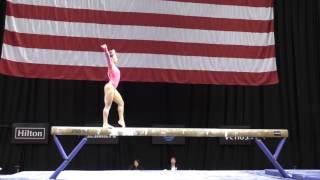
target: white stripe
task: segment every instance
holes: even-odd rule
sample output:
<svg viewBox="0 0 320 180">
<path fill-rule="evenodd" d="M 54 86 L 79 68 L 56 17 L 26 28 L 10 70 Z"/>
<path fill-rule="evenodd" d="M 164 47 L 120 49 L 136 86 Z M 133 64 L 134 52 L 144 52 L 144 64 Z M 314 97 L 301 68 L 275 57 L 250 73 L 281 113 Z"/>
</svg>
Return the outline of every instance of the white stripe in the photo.
<svg viewBox="0 0 320 180">
<path fill-rule="evenodd" d="M 203 17 L 220 18 L 240 19 L 261 20 L 273 20 L 273 7 L 252 7 L 244 6 L 226 5 L 204 4 L 197 3 L 177 2 L 173 1 L 153 0 L 9 0 L 10 2 L 15 3 L 46 6 L 69 8 L 80 9 L 100 10 L 105 11 L 130 12 L 150 13 L 159 14 L 167 14 L 189 16 Z"/>
<path fill-rule="evenodd" d="M 11 16 L 6 16 L 5 29 L 16 32 L 33 34 L 50 35 L 62 36 L 83 37 L 98 38 L 119 39 L 142 40 L 160 41 L 183 42 L 192 43 L 215 44 L 237 45 L 254 46 L 265 46 L 274 45 L 274 32 L 266 33 L 240 32 L 230 31 L 197 30 L 193 29 L 172 28 L 160 27 L 133 26 L 125 25 L 108 25 L 88 23 L 65 22 L 61 21 L 38 20 L 32 19 L 18 18 Z"/>
<path fill-rule="evenodd" d="M 119 53 L 119 67 L 151 68 L 165 69 L 188 70 L 216 71 L 239 72 L 265 72 L 276 71 L 276 65 L 275 58 L 264 59 L 260 60 L 252 59 L 230 58 L 219 58 L 207 57 L 185 56 L 167 55 L 151 54 L 120 53 Z M 2 58 L 18 62 L 22 62 L 40 64 L 63 65 L 106 67 L 106 62 L 104 54 L 100 52 L 68 51 L 58 50 L 38 49 L 17 47 L 5 44 L 3 44 Z"/>
</svg>

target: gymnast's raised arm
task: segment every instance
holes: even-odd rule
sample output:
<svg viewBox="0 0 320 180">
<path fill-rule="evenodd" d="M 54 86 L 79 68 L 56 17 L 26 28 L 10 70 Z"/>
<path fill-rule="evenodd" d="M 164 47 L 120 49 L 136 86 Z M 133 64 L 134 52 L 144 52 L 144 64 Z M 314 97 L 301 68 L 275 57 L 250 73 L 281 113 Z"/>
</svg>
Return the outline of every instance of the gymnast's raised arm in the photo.
<svg viewBox="0 0 320 180">
<path fill-rule="evenodd" d="M 110 54 L 108 50 L 108 48 L 106 44 L 102 44 L 104 45 L 101 45 L 101 47 L 104 51 L 105 53 L 108 66 L 108 68 L 111 68 L 112 66 L 112 62 Z"/>
</svg>

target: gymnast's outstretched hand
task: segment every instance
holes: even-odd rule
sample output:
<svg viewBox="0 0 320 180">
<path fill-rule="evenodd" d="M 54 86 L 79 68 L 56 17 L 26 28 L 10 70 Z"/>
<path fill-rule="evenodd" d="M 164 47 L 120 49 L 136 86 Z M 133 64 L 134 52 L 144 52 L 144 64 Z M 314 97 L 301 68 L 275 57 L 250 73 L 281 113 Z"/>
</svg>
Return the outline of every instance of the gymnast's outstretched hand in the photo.
<svg viewBox="0 0 320 180">
<path fill-rule="evenodd" d="M 105 50 L 107 50 L 108 49 L 106 44 L 102 44 L 104 45 L 101 45 L 101 48 Z"/>
</svg>

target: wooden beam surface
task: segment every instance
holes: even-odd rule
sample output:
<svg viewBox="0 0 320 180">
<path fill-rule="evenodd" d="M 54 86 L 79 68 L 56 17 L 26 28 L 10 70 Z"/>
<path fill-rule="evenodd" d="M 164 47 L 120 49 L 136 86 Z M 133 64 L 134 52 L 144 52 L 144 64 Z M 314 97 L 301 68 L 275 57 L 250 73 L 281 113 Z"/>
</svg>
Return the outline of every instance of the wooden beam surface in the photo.
<svg viewBox="0 0 320 180">
<path fill-rule="evenodd" d="M 235 129 L 201 128 L 153 128 L 139 127 L 117 128 L 111 128 L 111 129 L 99 127 L 81 127 L 59 126 L 51 126 L 51 135 L 60 135 L 83 136 L 160 136 L 193 137 L 248 137 L 271 138 L 284 138 L 288 137 L 288 130 L 284 129 Z"/>
</svg>

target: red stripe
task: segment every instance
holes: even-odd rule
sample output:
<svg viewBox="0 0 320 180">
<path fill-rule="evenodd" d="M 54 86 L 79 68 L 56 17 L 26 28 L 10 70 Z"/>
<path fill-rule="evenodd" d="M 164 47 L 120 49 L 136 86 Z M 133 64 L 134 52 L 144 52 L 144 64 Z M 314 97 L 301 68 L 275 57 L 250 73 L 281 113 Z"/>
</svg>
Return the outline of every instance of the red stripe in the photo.
<svg viewBox="0 0 320 180">
<path fill-rule="evenodd" d="M 156 82 L 182 83 L 197 84 L 216 84 L 239 85 L 266 85 L 278 83 L 278 79 L 277 72 L 259 73 L 249 73 L 227 72 L 190 71 L 171 70 L 153 69 L 127 68 L 121 68 L 122 76 L 122 81 Z M 105 80 L 106 74 L 106 68 L 94 67 L 67 66 L 53 65 L 46 65 L 22 63 L 15 62 L 2 59 L 0 61 L 0 73 L 10 75 L 22 77 L 35 78 L 62 79 L 91 80 Z"/>
<path fill-rule="evenodd" d="M 92 23 L 102 24 L 125 25 L 151 26 L 160 27 L 168 27 L 192 29 L 213 30 L 228 31 L 251 32 L 267 33 L 274 31 L 273 20 L 251 20 L 229 19 L 185 16 L 171 15 L 159 14 L 139 13 L 121 12 L 113 12 L 92 10 L 78 9 L 63 8 L 39 6 L 17 4 L 13 4 L 7 1 L 7 15 L 23 18 L 49 20 L 73 22 Z"/>
<path fill-rule="evenodd" d="M 164 42 L 156 41 L 131 40 L 111 39 L 86 38 L 40 35 L 28 34 L 5 31 L 4 36 L 4 43 L 15 46 L 20 46 L 28 48 L 53 49 L 62 50 L 91 51 L 101 52 L 99 45 L 108 42 L 108 46 L 113 48 L 122 53 L 136 53 L 159 54 L 181 55 L 188 56 L 224 57 L 242 58 L 259 59 L 275 57 L 275 46 L 248 46 L 226 45 L 199 44 L 195 43 Z"/>
<path fill-rule="evenodd" d="M 273 7 L 272 0 L 166 0 L 169 1 L 185 2 L 200 3 L 212 4 L 227 5 L 233 5 L 242 6 L 259 7 Z"/>
</svg>

